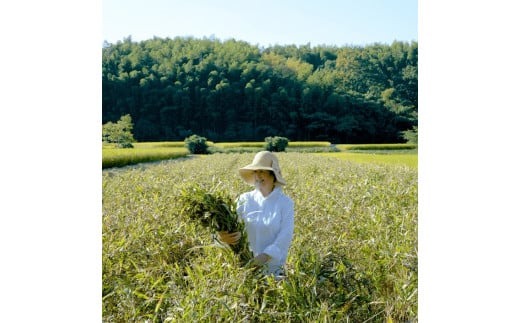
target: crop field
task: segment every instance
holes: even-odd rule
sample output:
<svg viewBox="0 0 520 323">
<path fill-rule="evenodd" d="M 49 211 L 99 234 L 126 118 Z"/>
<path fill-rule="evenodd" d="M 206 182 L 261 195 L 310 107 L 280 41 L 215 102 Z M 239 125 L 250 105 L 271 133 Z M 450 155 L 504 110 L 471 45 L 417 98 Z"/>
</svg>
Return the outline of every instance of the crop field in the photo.
<svg viewBox="0 0 520 323">
<path fill-rule="evenodd" d="M 370 162 L 390 164 L 402 164 L 417 168 L 417 145 L 403 144 L 366 144 L 362 145 L 342 144 L 331 146 L 330 142 L 323 141 L 317 142 L 294 141 L 289 143 L 287 151 L 292 152 L 323 153 L 323 156 L 329 156 L 356 162 Z M 107 144 L 103 144 L 103 158 L 102 165 L 103 169 L 114 167 L 118 167 L 140 163 L 172 159 L 187 156 L 189 153 L 183 141 L 171 141 L 169 142 L 144 142 L 134 143 L 134 148 L 130 149 L 122 149 L 116 148 Z M 264 142 L 227 142 L 215 143 L 208 141 L 208 150 L 212 153 L 250 153 L 257 152 L 264 149 Z"/>
<path fill-rule="evenodd" d="M 319 155 L 337 158 L 347 161 L 350 161 L 358 163 L 373 163 L 382 164 L 401 165 L 405 165 L 414 168 L 418 168 L 418 157 L 417 153 L 370 153 L 350 152 L 319 153 Z"/>
<path fill-rule="evenodd" d="M 343 151 L 349 150 L 350 151 L 362 150 L 379 151 L 384 151 L 407 150 L 417 150 L 417 144 L 338 144 L 336 147 Z"/>
<path fill-rule="evenodd" d="M 189 152 L 183 145 L 179 146 L 176 142 L 169 143 L 135 143 L 134 148 L 130 149 L 113 148 L 109 146 L 108 147 L 104 146 L 102 152 L 102 168 L 119 167 L 139 163 L 178 158 L 187 156 Z"/>
<path fill-rule="evenodd" d="M 240 179 L 237 169 L 251 162 L 255 153 L 235 153 L 194 156 L 133 168 L 104 170 L 102 175 L 103 321 L 108 322 L 337 322 L 390 322 L 417 321 L 418 287 L 417 230 L 418 202 L 417 189 L 417 169 L 402 163 L 362 163 L 336 158 L 345 152 L 330 155 L 289 152 L 278 154 L 284 177 L 288 183 L 283 190 L 295 201 L 295 231 L 287 262 L 287 277 L 279 282 L 241 266 L 233 253 L 216 243 L 210 232 L 181 215 L 179 195 L 183 188 L 192 183 L 223 192 L 234 198 L 251 188 Z"/>
</svg>

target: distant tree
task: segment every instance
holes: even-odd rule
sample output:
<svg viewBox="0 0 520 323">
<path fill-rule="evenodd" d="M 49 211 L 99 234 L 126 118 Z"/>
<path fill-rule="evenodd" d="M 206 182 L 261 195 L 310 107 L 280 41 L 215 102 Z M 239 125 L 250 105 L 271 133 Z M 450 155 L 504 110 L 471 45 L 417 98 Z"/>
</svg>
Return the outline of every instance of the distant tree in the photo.
<svg viewBox="0 0 520 323">
<path fill-rule="evenodd" d="M 262 140 L 266 134 L 276 134 L 298 140 L 347 141 L 351 143 L 391 142 L 402 141 L 401 132 L 412 129 L 418 118 L 418 43 L 395 42 L 391 45 L 375 44 L 362 47 L 356 46 L 329 47 L 325 46 L 311 47 L 310 43 L 302 45 L 273 46 L 264 48 L 231 39 L 223 42 L 215 38 L 195 39 L 191 37 L 157 38 L 136 42 L 129 37 L 115 43 L 104 43 L 102 51 L 102 123 L 115 120 L 125 114 L 130 114 L 135 122 L 133 134 L 138 141 L 182 140 L 195 133 L 219 141 Z"/>
<path fill-rule="evenodd" d="M 412 130 L 403 131 L 402 133 L 402 137 L 406 140 L 408 144 L 418 144 L 418 127 L 416 126 L 414 126 Z"/>
<path fill-rule="evenodd" d="M 207 139 L 204 137 L 194 134 L 189 137 L 185 138 L 184 143 L 185 143 L 185 147 L 189 150 L 191 154 L 207 154 L 208 150 Z"/>
<path fill-rule="evenodd" d="M 276 136 L 272 137 L 267 137 L 263 140 L 265 140 L 264 148 L 269 151 L 274 152 L 281 152 L 285 151 L 286 147 L 288 146 L 288 142 L 289 142 L 288 138 Z"/>
<path fill-rule="evenodd" d="M 114 143 L 120 148 L 133 148 L 132 144 L 135 140 L 132 133 L 133 125 L 131 116 L 128 114 L 121 117 L 120 120 L 115 123 L 109 122 L 103 125 L 102 132 L 102 138 L 104 142 L 110 143 Z"/>
</svg>

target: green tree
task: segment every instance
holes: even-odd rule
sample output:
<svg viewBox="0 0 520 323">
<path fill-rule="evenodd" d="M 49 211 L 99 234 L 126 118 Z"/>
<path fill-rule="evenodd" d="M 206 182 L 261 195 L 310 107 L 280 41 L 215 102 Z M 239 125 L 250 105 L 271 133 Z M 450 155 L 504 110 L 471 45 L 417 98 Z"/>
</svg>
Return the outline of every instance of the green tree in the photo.
<svg viewBox="0 0 520 323">
<path fill-rule="evenodd" d="M 410 144 L 418 144 L 418 128 L 419 127 L 415 126 L 411 129 L 413 130 L 409 130 L 402 132 L 402 135 L 405 140 L 406 138 L 407 143 Z"/>
<path fill-rule="evenodd" d="M 121 116 L 120 120 L 115 123 L 109 122 L 103 125 L 102 130 L 102 138 L 104 142 L 116 144 L 119 148 L 133 148 L 132 144 L 135 140 L 132 133 L 133 125 L 131 116 L 128 113 L 127 115 Z"/>
<path fill-rule="evenodd" d="M 231 39 L 223 42 L 214 38 L 195 39 L 191 37 L 157 38 L 136 42 L 129 37 L 114 44 L 104 42 L 102 52 L 102 123 L 113 122 L 123 114 L 130 114 L 136 123 L 134 135 L 137 140 L 181 140 L 194 133 L 219 141 L 262 140 L 266 136 L 275 134 L 297 140 L 327 140 L 336 142 L 367 143 L 375 141 L 395 142 L 402 132 L 410 129 L 417 124 L 418 113 L 417 42 L 395 42 L 391 45 L 375 44 L 362 47 L 358 46 L 330 47 L 324 46 L 312 47 L 308 44 L 262 48 Z"/>
<path fill-rule="evenodd" d="M 207 138 L 194 134 L 189 137 L 185 138 L 184 143 L 185 143 L 185 147 L 189 150 L 191 154 L 207 154 L 208 152 Z"/>
<path fill-rule="evenodd" d="M 288 138 L 277 136 L 273 136 L 275 137 L 267 137 L 263 140 L 265 140 L 264 148 L 269 151 L 274 152 L 281 152 L 285 151 L 286 147 L 287 147 L 289 142 Z"/>
</svg>

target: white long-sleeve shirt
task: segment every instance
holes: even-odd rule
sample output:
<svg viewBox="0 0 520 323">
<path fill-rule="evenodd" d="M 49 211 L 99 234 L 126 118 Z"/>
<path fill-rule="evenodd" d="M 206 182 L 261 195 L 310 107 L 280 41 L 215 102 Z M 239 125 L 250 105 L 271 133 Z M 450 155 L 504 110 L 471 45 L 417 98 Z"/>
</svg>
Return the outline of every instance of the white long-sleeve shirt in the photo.
<svg viewBox="0 0 520 323">
<path fill-rule="evenodd" d="M 285 195 L 280 187 L 277 187 L 265 198 L 258 189 L 240 195 L 237 202 L 237 211 L 244 221 L 250 247 L 255 257 L 261 253 L 265 253 L 271 257 L 267 264 L 267 273 L 276 275 L 282 273 L 287 257 L 289 248 L 292 240 L 294 228 L 294 204 L 291 198 Z"/>
</svg>

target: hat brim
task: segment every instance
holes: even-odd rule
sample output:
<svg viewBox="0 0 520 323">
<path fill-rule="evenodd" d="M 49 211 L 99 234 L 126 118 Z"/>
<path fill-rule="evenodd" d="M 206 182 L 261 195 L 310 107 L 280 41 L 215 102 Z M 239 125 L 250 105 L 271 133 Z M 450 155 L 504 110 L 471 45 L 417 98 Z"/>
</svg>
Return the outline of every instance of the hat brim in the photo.
<svg viewBox="0 0 520 323">
<path fill-rule="evenodd" d="M 245 182 L 249 184 L 254 186 L 255 184 L 254 170 L 267 170 L 271 171 L 275 174 L 276 182 L 275 184 L 278 183 L 282 185 L 286 185 L 286 183 L 284 179 L 279 172 L 275 171 L 272 167 L 259 166 L 255 165 L 249 165 L 239 169 L 239 174 Z"/>
</svg>

